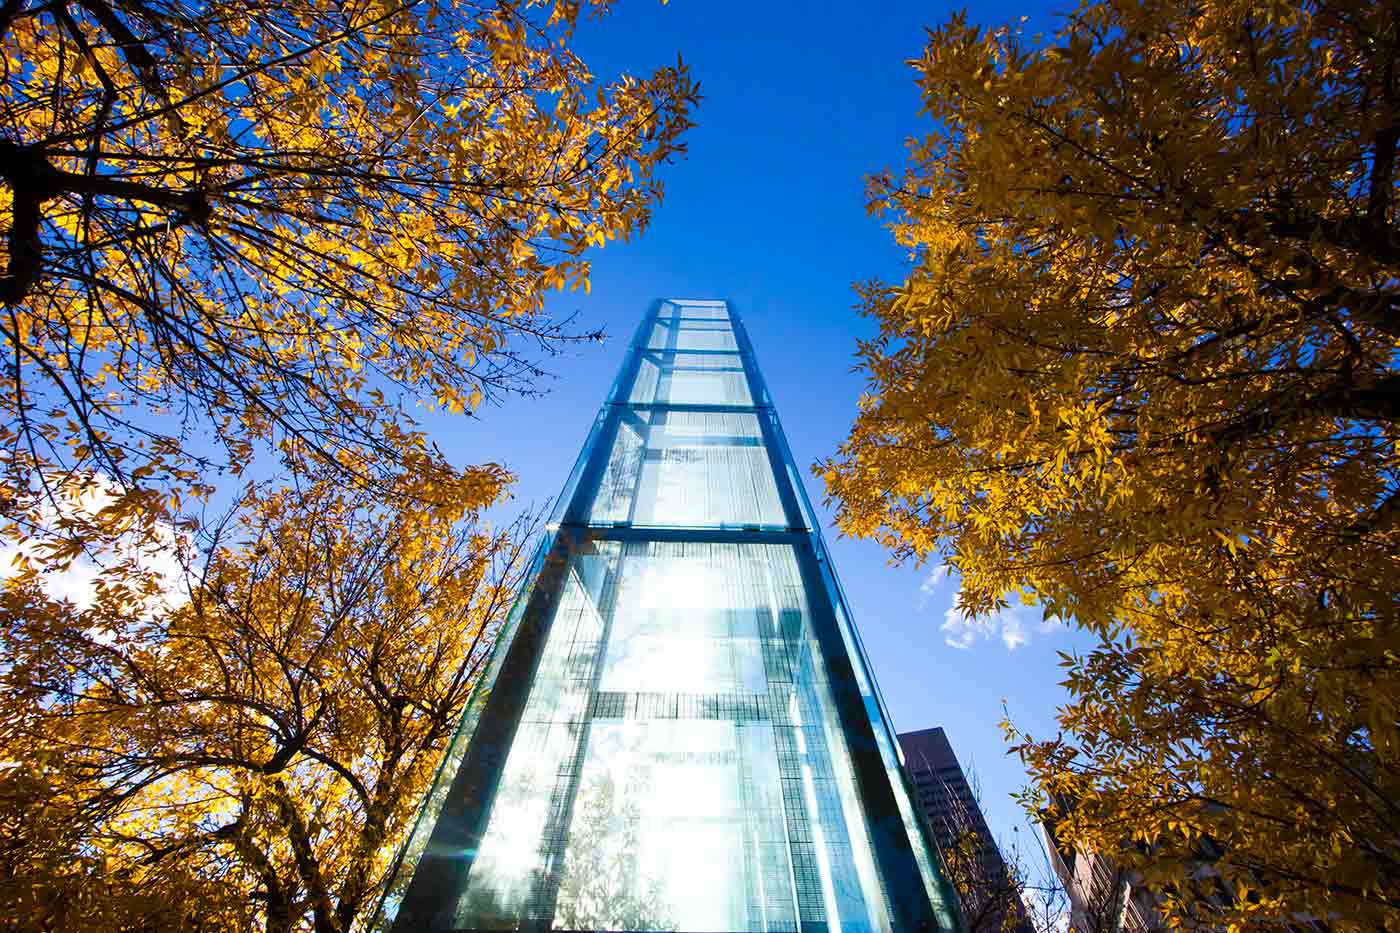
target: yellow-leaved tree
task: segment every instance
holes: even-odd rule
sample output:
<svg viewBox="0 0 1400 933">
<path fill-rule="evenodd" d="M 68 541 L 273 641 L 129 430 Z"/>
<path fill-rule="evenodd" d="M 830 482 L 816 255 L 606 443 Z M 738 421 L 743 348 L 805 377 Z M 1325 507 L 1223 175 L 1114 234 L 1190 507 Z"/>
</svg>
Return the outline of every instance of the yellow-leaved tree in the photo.
<svg viewBox="0 0 1400 933">
<path fill-rule="evenodd" d="M 394 853 L 425 793 L 525 569 L 528 523 L 494 531 L 479 516 L 508 486 L 502 470 L 472 470 L 432 489 L 397 490 L 347 483 L 343 472 L 307 461 L 289 486 L 249 487 L 229 521 L 206 529 L 200 573 L 174 585 L 153 566 L 103 574 L 81 605 L 50 592 L 41 573 L 21 573 L 0 593 L 0 689 L 5 695 L 6 762 L 0 772 L 0 920 L 7 929 L 111 931 L 165 929 L 313 931 L 331 933 L 362 929 L 385 882 Z"/>
<path fill-rule="evenodd" d="M 1048 805 L 1072 800 L 1057 829 L 1064 838 L 1142 871 L 1166 915 L 1184 923 L 1267 924 L 1310 917 L 1340 928 L 1400 927 L 1400 575 L 1400 226 L 1396 226 L 1396 150 L 1400 132 L 1400 7 L 1390 1 L 1139 0 L 1083 3 L 1048 42 L 1007 29 L 980 30 L 958 16 L 932 33 L 914 68 L 934 130 L 914 143 L 909 170 L 873 179 L 872 198 L 914 260 L 906 282 L 864 286 L 864 310 L 881 328 L 859 351 L 871 388 L 841 452 L 819 466 L 845 532 L 879 539 L 899 558 L 943 557 L 962 574 L 962 611 L 981 614 L 1022 597 L 1101 636 L 1095 651 L 1066 660 L 1069 694 L 1057 738 L 1012 734 Z"/>
<path fill-rule="evenodd" d="M 541 311 L 551 288 L 587 282 L 586 249 L 641 230 L 661 192 L 653 170 L 677 151 L 698 91 L 681 64 L 600 85 L 569 46 L 582 3 L 456 2 L 452 0 L 288 0 L 167 2 L 163 0 L 14 0 L 0 6 L 4 96 L 0 96 L 0 321 L 5 369 L 0 390 L 0 535 L 56 533 L 44 557 L 59 563 L 81 548 L 81 530 L 53 511 L 67 499 L 58 486 L 97 474 L 115 483 L 112 525 L 143 516 L 176 517 L 223 471 L 242 472 L 261 449 L 290 438 L 366 477 L 393 476 L 424 449 L 402 408 L 415 400 L 456 412 L 473 409 L 492 392 L 531 388 L 536 354 L 567 334 Z"/>
<path fill-rule="evenodd" d="M 4 925 L 51 929 L 350 929 L 361 921 L 474 677 L 512 584 L 519 537 L 492 532 L 477 519 L 509 481 L 497 466 L 450 466 L 409 417 L 417 402 L 461 414 L 497 393 L 533 390 L 540 356 L 574 335 L 542 310 L 547 291 L 587 284 L 587 249 L 640 232 L 662 193 L 656 169 L 677 152 L 699 93 L 682 64 L 600 83 L 571 49 L 580 16 L 606 13 L 607 0 L 510 3 L 446 0 L 8 0 L 0 5 L 0 539 L 0 808 L 0 908 Z M 291 487 L 252 486 L 216 541 L 198 516 L 216 488 L 233 493 L 274 460 L 292 473 Z"/>
</svg>

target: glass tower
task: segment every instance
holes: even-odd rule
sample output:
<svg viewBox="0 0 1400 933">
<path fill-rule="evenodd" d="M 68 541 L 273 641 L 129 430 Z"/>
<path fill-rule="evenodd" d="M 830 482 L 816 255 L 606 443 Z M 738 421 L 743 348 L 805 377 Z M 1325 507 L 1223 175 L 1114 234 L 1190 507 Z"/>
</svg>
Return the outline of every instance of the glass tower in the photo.
<svg viewBox="0 0 1400 933">
<path fill-rule="evenodd" d="M 515 604 L 396 868 L 376 922 L 381 930 L 661 931 L 782 933 L 935 931 L 955 928 L 954 901 L 928 844 L 900 770 L 897 745 L 742 323 L 726 301 L 674 299 L 658 302 L 643 321 L 566 487 L 536 560 L 532 582 Z"/>
</svg>

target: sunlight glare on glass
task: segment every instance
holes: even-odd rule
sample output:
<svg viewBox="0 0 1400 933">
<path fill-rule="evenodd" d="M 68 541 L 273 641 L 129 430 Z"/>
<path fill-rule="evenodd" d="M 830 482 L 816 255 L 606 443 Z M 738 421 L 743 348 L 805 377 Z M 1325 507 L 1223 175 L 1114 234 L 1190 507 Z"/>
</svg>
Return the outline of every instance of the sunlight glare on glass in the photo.
<svg viewBox="0 0 1400 933">
<path fill-rule="evenodd" d="M 682 609 L 693 610 L 712 610 L 726 607 L 724 580 L 707 562 L 683 560 L 656 560 L 647 566 L 642 583 L 641 608 L 649 611 Z"/>
</svg>

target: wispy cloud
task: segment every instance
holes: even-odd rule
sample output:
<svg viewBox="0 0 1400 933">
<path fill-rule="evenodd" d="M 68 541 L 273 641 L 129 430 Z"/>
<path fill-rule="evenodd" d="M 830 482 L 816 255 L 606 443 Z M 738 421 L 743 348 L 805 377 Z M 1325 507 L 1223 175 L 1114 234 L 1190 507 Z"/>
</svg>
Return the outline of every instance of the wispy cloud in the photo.
<svg viewBox="0 0 1400 933">
<path fill-rule="evenodd" d="M 941 564 L 932 570 L 922 582 L 919 588 L 920 594 L 919 602 L 917 607 L 920 612 L 924 611 L 928 604 L 934 597 L 941 584 L 949 577 L 950 569 L 946 564 Z"/>
<path fill-rule="evenodd" d="M 918 610 L 922 612 L 935 603 L 945 606 L 940 630 L 944 632 L 946 645 L 962 650 L 970 650 L 980 641 L 999 640 L 1008 651 L 1013 651 L 1029 643 L 1035 633 L 1048 633 L 1061 625 L 1057 620 L 1043 620 L 1038 608 L 1019 603 L 987 614 L 967 617 L 957 607 L 961 582 L 947 565 L 939 565 L 920 584 Z"/>
<path fill-rule="evenodd" d="M 179 558 L 179 542 L 175 528 L 160 522 L 155 529 L 155 540 L 148 542 L 118 541 L 113 547 L 78 558 L 61 570 L 45 568 L 38 580 L 40 588 L 50 599 L 70 602 L 79 613 L 90 609 L 95 603 L 103 563 L 128 563 L 151 575 L 154 591 L 140 602 L 143 612 L 168 611 L 189 599 L 184 577 L 184 568 Z M 115 501 L 115 483 L 99 475 L 93 482 L 81 488 L 59 489 L 65 506 L 84 518 L 94 515 Z M 43 566 L 37 541 L 20 542 L 0 542 L 0 584 L 16 573 L 22 561 L 36 562 Z M 40 511 L 40 524 L 57 523 L 58 512 L 52 504 L 46 504 Z"/>
</svg>

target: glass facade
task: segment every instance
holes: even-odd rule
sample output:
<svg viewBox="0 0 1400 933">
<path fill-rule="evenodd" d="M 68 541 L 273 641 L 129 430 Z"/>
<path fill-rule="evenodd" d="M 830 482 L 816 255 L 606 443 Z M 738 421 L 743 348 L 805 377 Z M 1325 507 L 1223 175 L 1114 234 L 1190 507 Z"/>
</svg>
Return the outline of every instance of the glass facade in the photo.
<svg viewBox="0 0 1400 933">
<path fill-rule="evenodd" d="M 726 302 L 670 300 L 657 303 L 642 325 L 573 474 L 537 560 L 533 583 L 518 600 L 391 880 L 376 923 L 384 930 L 571 930 L 799 933 L 952 929 L 952 899 L 913 812 L 890 731 L 741 323 Z"/>
</svg>

